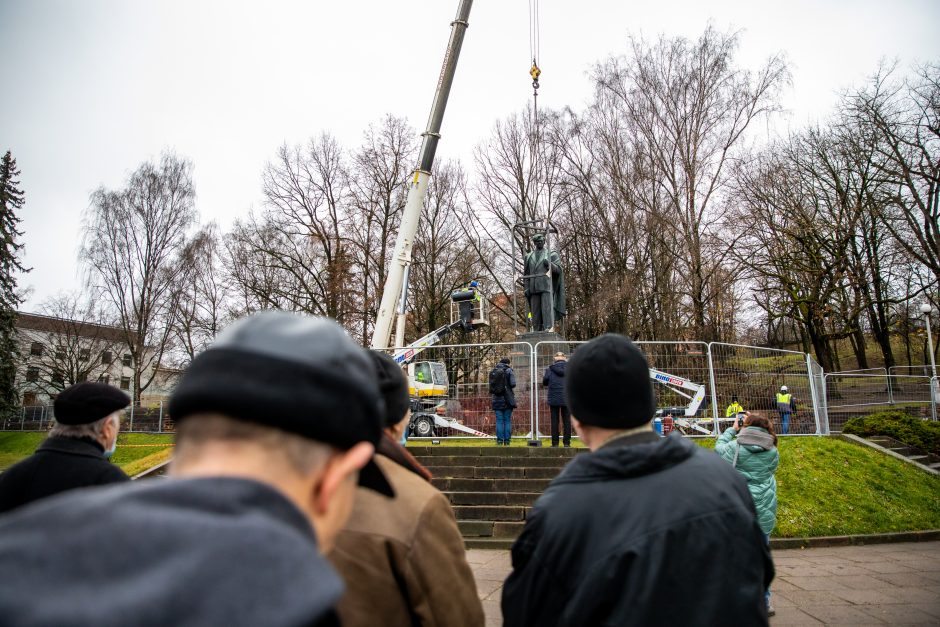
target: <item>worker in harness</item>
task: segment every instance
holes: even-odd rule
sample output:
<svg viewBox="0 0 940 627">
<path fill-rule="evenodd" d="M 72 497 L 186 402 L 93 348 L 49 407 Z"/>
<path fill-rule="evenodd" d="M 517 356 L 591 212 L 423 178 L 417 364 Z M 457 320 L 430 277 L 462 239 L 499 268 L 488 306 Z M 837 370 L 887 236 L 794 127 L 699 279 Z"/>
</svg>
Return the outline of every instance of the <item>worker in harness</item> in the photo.
<svg viewBox="0 0 940 627">
<path fill-rule="evenodd" d="M 727 407 L 726 412 L 726 418 L 733 418 L 736 414 L 744 412 L 744 408 L 739 404 L 737 395 L 733 394 L 731 400 L 732 400 L 731 404 Z"/>
<path fill-rule="evenodd" d="M 789 425 L 791 414 L 796 412 L 796 406 L 795 401 L 787 386 L 783 385 L 780 390 L 776 395 L 776 402 L 777 410 L 779 414 L 781 423 L 781 434 L 788 434 Z"/>
</svg>

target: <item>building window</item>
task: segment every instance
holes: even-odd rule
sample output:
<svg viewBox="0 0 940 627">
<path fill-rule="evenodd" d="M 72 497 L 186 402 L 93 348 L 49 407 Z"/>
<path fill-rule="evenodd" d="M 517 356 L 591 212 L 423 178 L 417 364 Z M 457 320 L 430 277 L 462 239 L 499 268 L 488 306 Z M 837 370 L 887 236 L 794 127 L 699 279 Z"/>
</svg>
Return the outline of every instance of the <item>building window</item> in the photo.
<svg viewBox="0 0 940 627">
<path fill-rule="evenodd" d="M 129 353 L 125 353 L 123 356 L 123 366 L 130 367 L 132 364 L 132 355 Z"/>
<path fill-rule="evenodd" d="M 57 348 L 55 354 L 55 359 L 61 361 L 66 359 L 66 352 L 64 348 Z"/>
<path fill-rule="evenodd" d="M 79 352 L 79 359 L 82 361 L 88 361 L 90 358 L 90 349 L 86 348 L 82 348 Z"/>
<path fill-rule="evenodd" d="M 103 374 L 98 377 L 98 382 L 101 383 L 107 384 L 110 382 L 110 378 L 108 374 Z"/>
<path fill-rule="evenodd" d="M 26 382 L 37 382 L 39 379 L 39 369 L 34 367 L 29 367 L 26 372 Z"/>
<path fill-rule="evenodd" d="M 30 348 L 30 356 L 42 357 L 43 353 L 43 345 L 38 342 L 32 342 Z"/>
<path fill-rule="evenodd" d="M 57 370 L 53 370 L 51 378 L 51 382 L 56 385 L 62 385 L 64 382 L 64 377 L 61 371 Z"/>
<path fill-rule="evenodd" d="M 129 390 L 130 386 L 130 378 L 128 377 L 121 377 L 120 386 L 121 390 Z"/>
<path fill-rule="evenodd" d="M 101 365 L 110 365 L 112 362 L 112 355 L 111 351 L 103 351 L 101 355 Z"/>
<path fill-rule="evenodd" d="M 34 392 L 25 392 L 23 395 L 23 399 L 22 404 L 25 406 L 32 406 L 37 404 L 37 394 Z"/>
</svg>

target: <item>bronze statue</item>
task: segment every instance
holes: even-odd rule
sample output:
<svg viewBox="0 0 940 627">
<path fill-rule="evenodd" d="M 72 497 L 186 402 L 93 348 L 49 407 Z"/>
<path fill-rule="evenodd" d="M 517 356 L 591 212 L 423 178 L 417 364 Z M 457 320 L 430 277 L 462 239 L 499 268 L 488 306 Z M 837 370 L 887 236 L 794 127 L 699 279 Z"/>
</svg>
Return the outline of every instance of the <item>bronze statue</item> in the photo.
<svg viewBox="0 0 940 627">
<path fill-rule="evenodd" d="M 535 248 L 526 255 L 523 272 L 524 293 L 528 303 L 531 328 L 535 331 L 552 330 L 556 321 L 560 322 L 566 314 L 565 301 L 564 275 L 559 255 L 554 251 L 545 250 L 545 236 L 537 233 L 532 239 Z"/>
</svg>

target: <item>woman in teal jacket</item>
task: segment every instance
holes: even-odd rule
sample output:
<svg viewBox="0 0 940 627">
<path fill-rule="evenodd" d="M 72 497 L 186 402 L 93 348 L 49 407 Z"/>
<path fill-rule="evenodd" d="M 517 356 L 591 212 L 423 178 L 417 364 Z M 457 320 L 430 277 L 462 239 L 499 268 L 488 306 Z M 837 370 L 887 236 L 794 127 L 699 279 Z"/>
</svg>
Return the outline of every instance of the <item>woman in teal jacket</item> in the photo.
<svg viewBox="0 0 940 627">
<path fill-rule="evenodd" d="M 744 427 L 739 432 L 739 413 L 732 427 L 726 430 L 718 439 L 715 449 L 719 455 L 734 466 L 745 478 L 756 509 L 759 524 L 769 544 L 769 536 L 776 524 L 777 496 L 777 487 L 775 475 L 779 462 L 779 453 L 776 446 L 777 438 L 770 420 L 762 416 L 745 412 Z M 769 614 L 773 612 L 770 603 L 770 592 L 768 588 L 766 595 Z"/>
</svg>

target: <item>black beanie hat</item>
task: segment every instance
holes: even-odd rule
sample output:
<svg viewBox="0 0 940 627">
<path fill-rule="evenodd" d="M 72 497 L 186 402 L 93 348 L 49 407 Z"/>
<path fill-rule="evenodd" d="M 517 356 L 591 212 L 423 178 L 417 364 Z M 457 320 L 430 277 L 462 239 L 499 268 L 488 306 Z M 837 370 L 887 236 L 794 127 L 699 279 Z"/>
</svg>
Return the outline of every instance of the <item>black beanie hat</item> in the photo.
<svg viewBox="0 0 940 627">
<path fill-rule="evenodd" d="M 75 425 L 90 424 L 130 405 L 130 398 L 127 394 L 108 384 L 93 382 L 82 382 L 66 388 L 56 396 L 54 403 L 55 420 L 59 423 L 65 425 Z"/>
<path fill-rule="evenodd" d="M 195 358 L 184 373 L 170 400 L 169 412 L 177 423 L 199 414 L 213 413 L 282 430 L 346 450 L 361 441 L 378 444 L 384 424 L 384 405 L 379 394 L 375 367 L 364 349 L 355 344 L 335 321 L 327 318 L 307 317 L 280 311 L 266 311 L 249 316 L 231 325 L 220 334 L 209 348 Z M 373 461 L 360 470 L 359 483 L 389 496 L 395 494 Z"/>
<path fill-rule="evenodd" d="M 384 402 L 385 410 L 385 427 L 393 426 L 403 420 L 410 406 L 410 400 L 408 382 L 402 371 L 401 366 L 389 355 L 375 351 L 369 351 L 377 372 L 377 379 L 380 393 Z"/>
<path fill-rule="evenodd" d="M 569 359 L 565 379 L 565 393 L 571 414 L 580 422 L 589 425 L 612 429 L 623 429 L 635 427 L 651 421 L 655 413 L 655 396 L 649 376 L 648 362 L 640 349 L 627 337 L 615 334 L 604 334 L 577 348 Z"/>
</svg>

